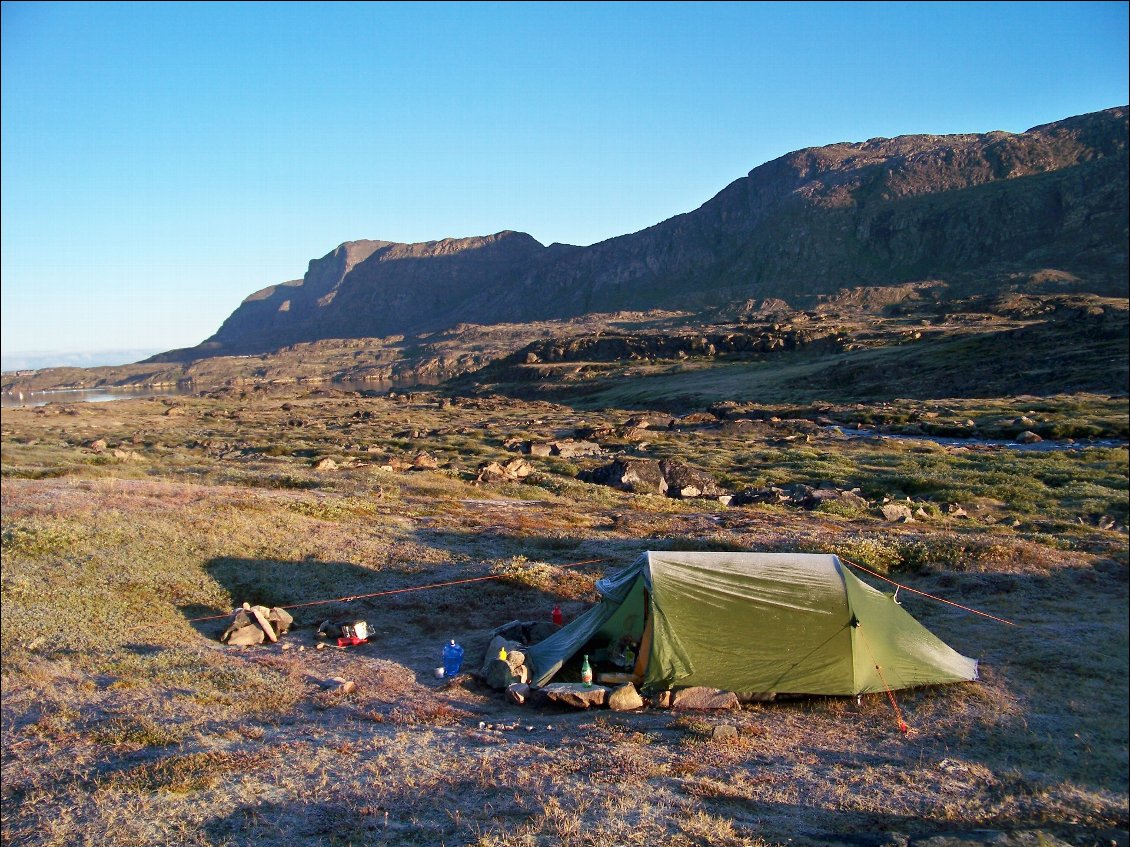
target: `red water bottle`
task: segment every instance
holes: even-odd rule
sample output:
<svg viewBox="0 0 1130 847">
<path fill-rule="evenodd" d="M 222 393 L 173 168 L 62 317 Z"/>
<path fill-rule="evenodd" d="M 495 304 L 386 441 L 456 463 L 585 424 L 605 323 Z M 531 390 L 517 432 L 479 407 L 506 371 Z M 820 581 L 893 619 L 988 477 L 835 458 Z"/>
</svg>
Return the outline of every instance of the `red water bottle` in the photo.
<svg viewBox="0 0 1130 847">
<path fill-rule="evenodd" d="M 552 611 L 552 622 L 556 625 L 560 626 L 563 622 L 563 615 L 559 605 L 556 603 Z"/>
</svg>

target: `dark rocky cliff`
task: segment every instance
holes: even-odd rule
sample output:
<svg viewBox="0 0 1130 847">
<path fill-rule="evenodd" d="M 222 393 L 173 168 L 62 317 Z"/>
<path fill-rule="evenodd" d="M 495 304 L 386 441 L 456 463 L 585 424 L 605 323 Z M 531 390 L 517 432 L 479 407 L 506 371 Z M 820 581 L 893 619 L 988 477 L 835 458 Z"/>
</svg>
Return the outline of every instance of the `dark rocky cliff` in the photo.
<svg viewBox="0 0 1130 847">
<path fill-rule="evenodd" d="M 695 210 L 638 232 L 586 247 L 544 246 L 526 234 L 508 231 L 489 236 L 410 244 L 370 241 L 349 242 L 312 263 L 304 279 L 273 286 L 249 296 L 210 340 L 181 356 L 263 352 L 296 342 L 332 338 L 376 337 L 444 329 L 460 323 L 491 323 L 571 317 L 591 312 L 668 308 L 699 309 L 739 301 L 781 298 L 798 307 L 841 289 L 938 278 L 956 294 L 1018 288 L 1051 278 L 1075 291 L 1126 297 L 1128 220 L 1127 107 L 1119 107 L 1034 128 L 1026 132 L 904 137 L 838 144 L 795 152 L 758 167 Z"/>
</svg>

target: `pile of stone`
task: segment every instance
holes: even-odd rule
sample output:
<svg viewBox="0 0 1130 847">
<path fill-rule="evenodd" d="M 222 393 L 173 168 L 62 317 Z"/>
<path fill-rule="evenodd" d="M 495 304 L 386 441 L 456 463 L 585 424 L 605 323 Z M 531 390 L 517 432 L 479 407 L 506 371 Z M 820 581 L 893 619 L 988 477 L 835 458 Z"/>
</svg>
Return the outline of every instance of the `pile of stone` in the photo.
<svg viewBox="0 0 1130 847">
<path fill-rule="evenodd" d="M 276 607 L 269 608 L 259 605 L 253 606 L 245 602 L 242 607 L 234 611 L 231 623 L 220 637 L 220 641 L 230 646 L 252 646 L 261 645 L 266 641 L 277 642 L 280 636 L 288 632 L 293 623 L 293 617 L 282 608 Z"/>
</svg>

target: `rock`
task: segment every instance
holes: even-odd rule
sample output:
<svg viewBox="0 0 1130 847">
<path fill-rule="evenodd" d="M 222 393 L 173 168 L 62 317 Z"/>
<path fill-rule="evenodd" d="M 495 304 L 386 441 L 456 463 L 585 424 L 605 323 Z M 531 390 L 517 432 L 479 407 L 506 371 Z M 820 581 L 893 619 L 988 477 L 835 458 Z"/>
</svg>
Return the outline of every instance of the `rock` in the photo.
<svg viewBox="0 0 1130 847">
<path fill-rule="evenodd" d="M 99 454 L 103 452 L 107 449 L 107 442 L 103 439 L 97 439 L 86 444 L 85 446 L 93 452 Z"/>
<path fill-rule="evenodd" d="M 659 463 L 660 471 L 667 485 L 667 496 L 688 498 L 693 497 L 716 497 L 727 494 L 709 474 L 690 467 L 676 460 L 664 460 Z"/>
<path fill-rule="evenodd" d="M 723 423 L 721 429 L 722 434 L 729 436 L 750 434 L 758 429 L 758 424 L 749 419 L 738 419 L 734 420 L 728 420 Z"/>
<path fill-rule="evenodd" d="M 230 646 L 256 646 L 264 643 L 266 639 L 266 633 L 259 626 L 242 626 L 221 639 Z"/>
<path fill-rule="evenodd" d="M 578 441 L 567 440 L 553 442 L 549 444 L 552 454 L 564 459 L 596 455 L 600 455 L 603 451 L 599 444 L 589 441 Z"/>
<path fill-rule="evenodd" d="M 614 711 L 631 711 L 642 708 L 644 704 L 643 698 L 639 694 L 634 684 L 628 682 L 614 689 L 608 697 L 608 707 Z"/>
<path fill-rule="evenodd" d="M 250 610 L 256 621 L 264 632 L 267 638 L 272 642 L 277 642 L 277 636 L 269 620 L 269 610 L 261 606 L 251 606 Z"/>
<path fill-rule="evenodd" d="M 604 706 L 610 692 L 607 687 L 596 685 L 586 686 L 581 683 L 553 683 L 541 689 L 542 694 L 551 702 L 565 705 L 575 708 L 585 709 Z"/>
<path fill-rule="evenodd" d="M 630 418 L 624 425 L 625 428 L 654 429 L 667 429 L 674 425 L 675 419 L 669 416 L 659 415 L 652 416 L 648 415 L 638 415 Z"/>
<path fill-rule="evenodd" d="M 736 742 L 740 739 L 737 727 L 731 724 L 721 724 L 713 727 L 711 737 L 713 742 L 721 744 L 727 744 Z"/>
<path fill-rule="evenodd" d="M 507 687 L 507 696 L 510 701 L 520 705 L 524 704 L 530 696 L 531 690 L 530 685 L 523 683 L 514 683 Z"/>
<path fill-rule="evenodd" d="M 955 503 L 947 504 L 946 511 L 948 516 L 955 518 L 969 518 L 968 513 L 959 505 Z"/>
<path fill-rule="evenodd" d="M 513 684 L 519 681 L 513 673 L 508 662 L 495 658 L 486 663 L 483 674 L 484 683 L 489 687 L 496 690 L 506 690 Z"/>
<path fill-rule="evenodd" d="M 278 635 L 282 635 L 288 632 L 293 623 L 293 617 L 284 609 L 277 607 L 273 607 L 269 610 L 268 619 Z"/>
<path fill-rule="evenodd" d="M 652 705 L 656 707 L 656 708 L 667 709 L 671 708 L 673 700 L 673 692 L 669 690 L 665 690 L 657 693 L 652 697 Z"/>
<path fill-rule="evenodd" d="M 514 458 L 503 464 L 502 467 L 505 473 L 512 478 L 517 479 L 523 479 L 528 476 L 534 471 L 534 467 L 527 461 L 521 458 Z"/>
<path fill-rule="evenodd" d="M 728 710 L 740 708 L 739 700 L 734 692 L 702 687 L 694 687 L 676 691 L 673 696 L 672 708 L 676 710 Z"/>
<path fill-rule="evenodd" d="M 529 442 L 525 451 L 531 456 L 540 457 L 548 457 L 552 455 L 553 449 L 550 444 Z"/>
<path fill-rule="evenodd" d="M 798 505 L 808 510 L 814 510 L 826 504 L 837 504 L 860 511 L 867 509 L 869 504 L 867 500 L 854 491 L 847 491 L 834 488 L 826 488 L 822 487 L 817 489 L 811 489 L 803 494 Z"/>
<path fill-rule="evenodd" d="M 640 447 L 646 444 L 650 434 L 648 430 L 637 427 L 627 427 L 621 431 L 620 435 L 625 440 L 638 443 Z"/>
<path fill-rule="evenodd" d="M 520 481 L 533 472 L 534 468 L 529 462 L 521 458 L 514 458 L 502 464 L 494 461 L 488 461 L 480 464 L 476 478 L 476 482 Z"/>
<path fill-rule="evenodd" d="M 777 503 L 789 499 L 788 495 L 784 490 L 774 486 L 755 489 L 745 489 L 733 495 L 729 505 L 734 506 L 741 506 L 759 503 Z"/>
<path fill-rule="evenodd" d="M 338 466 L 337 464 L 332 458 L 326 457 L 318 460 L 312 467 L 316 470 L 335 470 Z"/>
<path fill-rule="evenodd" d="M 525 660 L 525 655 L 523 651 L 523 645 L 515 641 L 496 635 L 492 639 L 484 655 L 484 662 L 481 673 L 485 676 L 491 662 L 499 660 L 499 655 L 502 649 L 506 649 L 507 657 L 505 662 L 509 667 L 514 668 L 523 664 Z"/>
<path fill-rule="evenodd" d="M 880 511 L 885 520 L 892 522 L 897 522 L 908 523 L 914 520 L 909 506 L 902 503 L 887 503 L 880 506 Z"/>
<path fill-rule="evenodd" d="M 719 423 L 717 416 L 709 412 L 692 412 L 683 416 L 673 423 L 682 426 L 707 425 Z"/>
<path fill-rule="evenodd" d="M 412 468 L 418 470 L 436 470 L 439 466 L 439 462 L 435 457 L 425 451 L 422 451 L 413 458 L 412 464 Z"/>
<path fill-rule="evenodd" d="M 1034 432 L 1026 430 L 1015 437 L 1015 442 L 1021 444 L 1033 444 L 1042 442 L 1043 438 Z"/>
<path fill-rule="evenodd" d="M 657 461 L 651 460 L 621 457 L 609 464 L 581 474 L 579 478 L 585 481 L 601 484 L 638 494 L 665 494 L 667 490 L 667 483 Z"/>
<path fill-rule="evenodd" d="M 908 843 L 908 847 L 1070 847 L 1070 844 L 1043 830 L 1021 830 L 1010 832 L 986 829 L 943 834 L 911 839 Z"/>
<path fill-rule="evenodd" d="M 772 691 L 766 692 L 736 692 L 740 704 L 774 702 L 778 693 Z"/>
</svg>

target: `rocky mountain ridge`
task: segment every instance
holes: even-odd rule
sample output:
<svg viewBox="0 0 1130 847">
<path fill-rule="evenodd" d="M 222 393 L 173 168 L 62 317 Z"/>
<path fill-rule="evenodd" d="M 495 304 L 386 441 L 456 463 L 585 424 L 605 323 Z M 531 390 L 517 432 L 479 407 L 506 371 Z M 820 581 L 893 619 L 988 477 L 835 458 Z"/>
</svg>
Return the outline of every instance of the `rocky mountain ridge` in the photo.
<svg viewBox="0 0 1130 847">
<path fill-rule="evenodd" d="M 375 241 L 347 242 L 311 264 L 304 278 L 265 288 L 248 297 L 212 337 L 198 347 L 157 357 L 169 361 L 215 355 L 260 354 L 293 344 L 332 338 L 381 337 L 444 330 L 463 322 L 483 324 L 561 319 L 620 310 L 679 309 L 694 311 L 780 299 L 800 309 L 841 290 L 935 280 L 956 297 L 1002 290 L 1058 290 L 1121 297 L 1127 296 L 1127 107 L 1118 107 L 1013 133 L 902 136 L 800 150 L 757 167 L 698 208 L 641 231 L 588 246 L 542 245 L 526 233 L 506 231 L 486 236 L 410 244 Z"/>
</svg>

